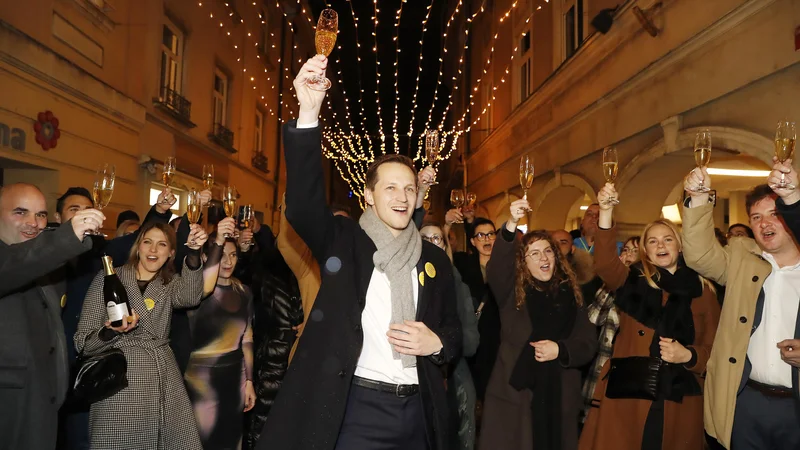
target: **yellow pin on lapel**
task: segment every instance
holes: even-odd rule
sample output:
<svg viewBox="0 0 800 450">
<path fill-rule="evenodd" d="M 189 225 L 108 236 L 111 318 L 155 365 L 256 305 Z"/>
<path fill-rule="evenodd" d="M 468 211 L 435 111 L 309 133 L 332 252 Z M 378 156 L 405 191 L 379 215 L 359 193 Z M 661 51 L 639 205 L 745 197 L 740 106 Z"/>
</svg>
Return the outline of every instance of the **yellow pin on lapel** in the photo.
<svg viewBox="0 0 800 450">
<path fill-rule="evenodd" d="M 421 272 L 418 274 L 418 278 L 421 285 L 424 286 L 425 273 Z"/>
<path fill-rule="evenodd" d="M 153 299 L 149 298 L 145 298 L 144 301 L 145 305 L 148 310 L 152 310 L 153 309 L 155 305 L 155 301 Z"/>
<path fill-rule="evenodd" d="M 66 294 L 63 294 L 60 300 L 60 305 L 62 309 L 66 306 L 67 298 Z"/>
<path fill-rule="evenodd" d="M 436 274 L 436 270 L 433 264 L 429 262 L 426 262 L 425 267 L 425 271 L 429 278 L 435 278 Z"/>
</svg>

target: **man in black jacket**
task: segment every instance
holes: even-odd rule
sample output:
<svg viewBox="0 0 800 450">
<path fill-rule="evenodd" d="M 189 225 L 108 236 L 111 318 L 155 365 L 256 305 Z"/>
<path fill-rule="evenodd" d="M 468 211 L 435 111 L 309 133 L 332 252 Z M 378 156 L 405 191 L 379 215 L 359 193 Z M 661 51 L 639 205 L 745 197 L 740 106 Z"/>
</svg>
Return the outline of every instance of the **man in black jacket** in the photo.
<svg viewBox="0 0 800 450">
<path fill-rule="evenodd" d="M 409 158 L 391 154 L 376 161 L 366 175 L 365 199 L 368 206 L 358 223 L 344 217 L 334 217 L 326 203 L 321 157 L 321 137 L 317 119 L 325 93 L 312 90 L 305 84 L 313 75 L 324 75 L 327 60 L 319 54 L 305 64 L 293 83 L 300 103 L 299 119 L 284 128 L 287 177 L 286 214 L 289 222 L 310 248 L 322 270 L 322 284 L 303 335 L 257 448 L 275 450 L 305 449 L 331 450 L 388 448 L 446 450 L 449 418 L 442 366 L 459 356 L 462 340 L 450 261 L 441 249 L 422 241 L 412 219 L 417 191 L 417 180 Z"/>
<path fill-rule="evenodd" d="M 54 449 L 56 444 L 59 408 L 67 392 L 68 380 L 67 345 L 60 317 L 60 307 L 65 285 L 51 276 L 70 259 L 90 249 L 92 240 L 84 239 L 84 232 L 100 228 L 105 217 L 99 210 L 87 209 L 79 212 L 68 222 L 56 229 L 40 235 L 46 224 L 47 215 L 45 198 L 36 186 L 19 183 L 0 188 L 0 303 L 2 310 L 0 317 L 0 426 L 0 448 L 17 449 Z"/>
</svg>

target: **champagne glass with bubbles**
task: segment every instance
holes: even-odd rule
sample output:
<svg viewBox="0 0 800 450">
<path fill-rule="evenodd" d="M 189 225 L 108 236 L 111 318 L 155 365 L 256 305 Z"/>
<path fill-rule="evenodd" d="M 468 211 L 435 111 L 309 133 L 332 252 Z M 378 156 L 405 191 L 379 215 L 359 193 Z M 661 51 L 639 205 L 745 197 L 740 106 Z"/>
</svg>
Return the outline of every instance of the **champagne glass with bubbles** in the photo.
<svg viewBox="0 0 800 450">
<path fill-rule="evenodd" d="M 223 206 L 225 213 L 227 217 L 235 217 L 237 212 L 237 207 L 238 193 L 234 185 L 228 185 L 223 194 Z M 231 237 L 231 234 L 225 233 L 224 237 Z"/>
<path fill-rule="evenodd" d="M 253 226 L 253 204 L 247 204 L 242 206 L 239 212 L 239 230 L 251 230 Z M 241 243 L 244 245 L 248 245 L 252 242 L 248 241 Z"/>
<path fill-rule="evenodd" d="M 618 173 L 618 155 L 615 147 L 606 147 L 603 152 L 603 172 L 606 182 L 613 185 Z M 615 197 L 607 199 L 608 205 L 615 206 L 619 204 L 619 200 Z"/>
<path fill-rule="evenodd" d="M 203 165 L 202 174 L 202 178 L 203 186 L 204 190 L 209 190 L 209 191 L 213 188 L 214 182 L 214 168 L 213 164 Z"/>
<path fill-rule="evenodd" d="M 453 189 L 450 196 L 450 200 L 452 204 L 456 209 L 460 209 L 464 205 L 465 201 L 465 195 L 464 190 L 460 189 Z M 460 223 L 463 221 L 459 221 L 456 223 Z"/>
<path fill-rule="evenodd" d="M 115 166 L 110 164 L 104 164 L 98 169 L 93 186 L 92 195 L 96 209 L 101 210 L 102 211 L 109 203 L 113 195 L 115 180 Z M 87 234 L 101 236 L 103 235 L 99 230 Z"/>
<path fill-rule="evenodd" d="M 775 156 L 779 162 L 784 163 L 789 159 L 793 159 L 793 155 L 795 147 L 796 135 L 796 127 L 795 122 L 785 121 L 778 122 L 775 138 Z M 781 178 L 780 187 L 786 189 L 794 190 L 797 187 L 785 181 L 785 174 L 781 173 Z"/>
<path fill-rule="evenodd" d="M 316 29 L 315 38 L 315 44 L 317 53 L 327 57 L 331 53 L 335 46 L 338 29 L 338 14 L 332 9 L 324 9 L 320 15 Z M 331 81 L 325 77 L 316 75 L 309 79 L 306 83 L 309 88 L 320 91 L 325 91 L 331 88 Z"/>
<path fill-rule="evenodd" d="M 190 224 L 195 224 L 199 222 L 202 210 L 201 203 L 200 195 L 196 190 L 192 189 L 188 194 L 187 199 L 187 209 L 186 213 Z M 194 245 L 196 241 L 192 240 L 191 244 Z"/>
<path fill-rule="evenodd" d="M 534 176 L 534 161 L 532 155 L 523 155 L 520 160 L 519 177 L 520 175 L 520 184 L 523 190 L 523 199 L 527 200 L 527 192 L 531 187 L 533 182 Z"/>
<path fill-rule="evenodd" d="M 694 146 L 694 155 L 697 168 L 707 167 L 710 161 L 712 146 L 712 140 L 710 130 L 704 129 L 696 134 Z M 709 192 L 710 190 L 707 186 L 701 185 L 695 189 L 695 192 Z"/>
</svg>

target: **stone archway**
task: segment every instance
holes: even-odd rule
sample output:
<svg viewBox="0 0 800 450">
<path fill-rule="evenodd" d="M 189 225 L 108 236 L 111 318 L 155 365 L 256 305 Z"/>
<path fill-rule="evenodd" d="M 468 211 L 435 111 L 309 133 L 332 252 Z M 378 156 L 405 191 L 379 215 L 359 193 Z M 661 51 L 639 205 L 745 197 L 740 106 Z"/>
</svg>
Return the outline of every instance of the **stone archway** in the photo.
<svg viewBox="0 0 800 450">
<path fill-rule="evenodd" d="M 695 166 L 690 153 L 684 158 L 663 158 L 674 153 L 692 149 L 697 131 L 707 129 L 712 133 L 713 148 L 721 148 L 738 152 L 753 157 L 770 167 L 775 145 L 772 140 L 756 133 L 734 128 L 713 126 L 697 127 L 680 130 L 674 125 L 680 121 L 671 121 L 663 125 L 665 138 L 660 139 L 634 157 L 629 164 L 620 167 L 620 176 L 615 183 L 620 195 L 621 204 L 616 208 L 615 219 L 622 225 L 628 225 L 635 228 L 660 216 L 661 208 L 673 192 L 684 175 Z M 712 163 L 714 158 L 712 149 Z"/>
<path fill-rule="evenodd" d="M 590 197 L 592 202 L 596 202 L 596 188 L 588 181 L 579 175 L 568 173 L 562 173 L 556 172 L 556 176 L 545 184 L 543 188 L 536 193 L 531 205 L 533 212 L 530 218 L 531 229 L 558 229 L 563 228 L 570 210 L 575 202 L 586 195 Z"/>
</svg>

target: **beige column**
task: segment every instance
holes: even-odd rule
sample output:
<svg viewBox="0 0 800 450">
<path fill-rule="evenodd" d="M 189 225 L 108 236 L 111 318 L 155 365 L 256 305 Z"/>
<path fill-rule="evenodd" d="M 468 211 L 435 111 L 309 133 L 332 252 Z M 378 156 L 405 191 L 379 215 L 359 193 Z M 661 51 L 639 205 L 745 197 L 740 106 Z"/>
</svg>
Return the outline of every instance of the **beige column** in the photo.
<svg viewBox="0 0 800 450">
<path fill-rule="evenodd" d="M 748 224 L 749 220 L 745 206 L 745 201 L 746 191 L 731 191 L 729 199 L 729 225 L 732 224 L 739 223 Z"/>
</svg>

